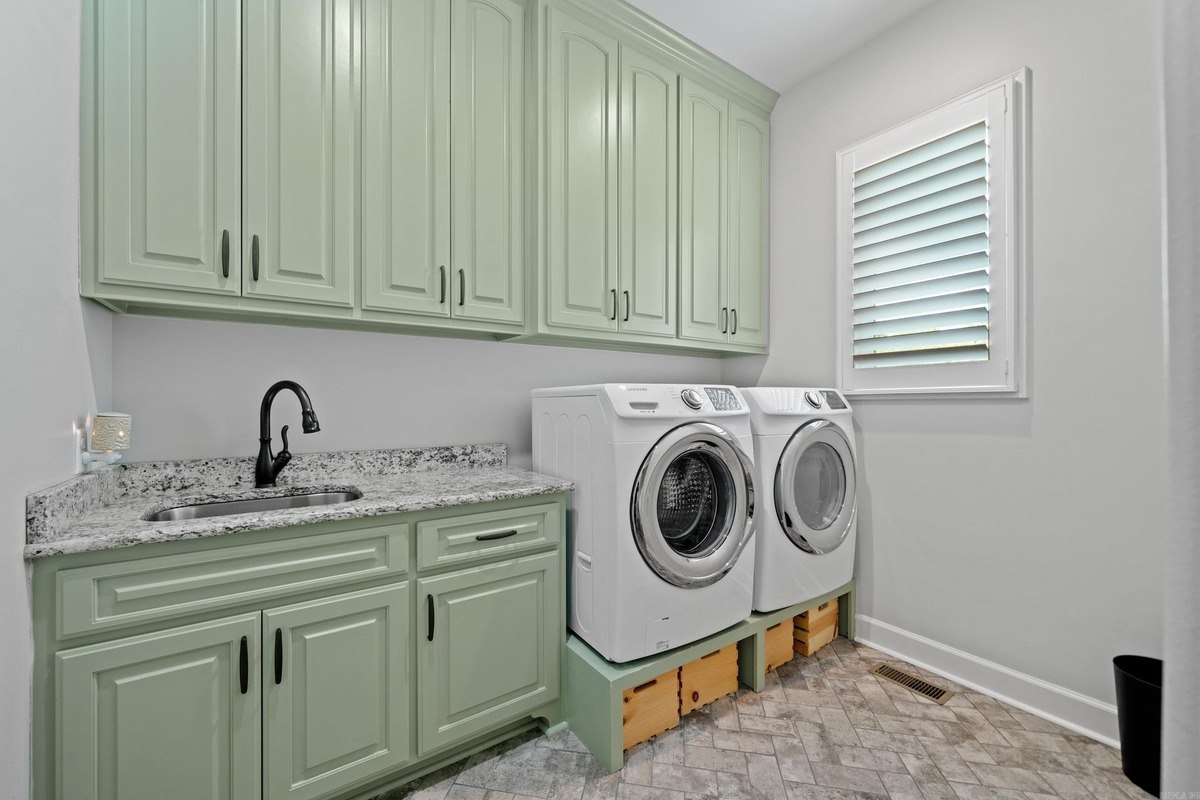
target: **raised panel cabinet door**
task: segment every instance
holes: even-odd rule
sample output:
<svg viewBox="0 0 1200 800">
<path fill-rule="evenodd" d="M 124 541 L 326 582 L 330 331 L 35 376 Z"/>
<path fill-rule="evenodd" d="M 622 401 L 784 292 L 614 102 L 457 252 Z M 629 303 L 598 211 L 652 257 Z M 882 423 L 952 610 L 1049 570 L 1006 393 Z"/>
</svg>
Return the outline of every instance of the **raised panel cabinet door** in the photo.
<svg viewBox="0 0 1200 800">
<path fill-rule="evenodd" d="M 57 798 L 67 800 L 257 800 L 260 796 L 261 766 L 261 686 L 258 671 L 260 614 L 254 613 L 63 651 L 56 655 Z"/>
<path fill-rule="evenodd" d="M 729 341 L 734 344 L 759 346 L 767 343 L 768 200 L 769 120 L 762 116 L 731 103 L 730 125 L 729 208 L 729 255 L 728 290 L 731 313 Z"/>
<path fill-rule="evenodd" d="M 513 0 L 451 0 L 451 92 L 453 201 L 452 258 L 456 291 L 451 309 L 452 317 L 521 325 L 524 320 L 524 82 L 524 4 Z"/>
<path fill-rule="evenodd" d="M 361 47 L 361 6 L 359 0 L 244 0 L 244 181 L 243 272 L 245 296 L 351 307 L 357 250 L 356 220 L 357 194 L 355 162 L 359 78 L 356 55 Z"/>
<path fill-rule="evenodd" d="M 604 331 L 617 329 L 618 195 L 618 46 L 615 39 L 556 7 L 547 8 L 546 92 L 547 168 L 545 285 L 547 322 L 552 326 Z"/>
<path fill-rule="evenodd" d="M 620 145 L 621 199 L 620 304 L 618 318 L 620 330 L 674 338 L 678 265 L 676 257 L 677 227 L 677 123 L 678 117 L 677 72 L 624 45 L 620 51 Z"/>
<path fill-rule="evenodd" d="M 262 664 L 265 690 L 264 783 L 266 800 L 317 798 L 405 763 L 410 757 L 410 583 L 404 582 L 265 611 L 263 617 L 265 652 Z"/>
<path fill-rule="evenodd" d="M 418 724 L 420 752 L 426 753 L 515 718 L 557 698 L 559 690 L 559 654 L 562 620 L 559 580 L 560 554 L 551 552 L 418 580 Z"/>
<path fill-rule="evenodd" d="M 92 54 L 84 72 L 95 71 L 84 97 L 95 101 L 90 110 L 85 103 L 85 143 L 89 141 L 95 162 L 95 186 L 84 175 L 84 245 L 95 258 L 95 277 L 99 283 L 159 287 L 235 295 L 240 293 L 240 97 L 239 4 L 237 0 L 185 0 L 167 3 L 150 0 L 106 0 L 87 5 L 94 24 L 87 25 L 85 52 Z"/>
<path fill-rule="evenodd" d="M 446 0 L 363 0 L 365 17 L 362 122 L 362 307 L 371 310 L 398 311 L 445 317 L 449 315 L 450 158 L 449 135 L 449 76 L 450 8 Z"/>
<path fill-rule="evenodd" d="M 729 328 L 728 300 L 726 296 L 728 199 L 727 184 L 727 162 L 729 102 L 720 95 L 683 77 L 680 82 L 680 337 L 712 342 L 726 342 Z"/>
</svg>

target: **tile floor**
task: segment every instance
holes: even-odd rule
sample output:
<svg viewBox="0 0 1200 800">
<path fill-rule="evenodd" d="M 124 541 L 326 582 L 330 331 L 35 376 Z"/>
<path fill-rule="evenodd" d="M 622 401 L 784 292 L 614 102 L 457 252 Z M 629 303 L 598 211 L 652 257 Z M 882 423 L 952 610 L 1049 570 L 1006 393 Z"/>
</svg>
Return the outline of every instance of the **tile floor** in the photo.
<svg viewBox="0 0 1200 800">
<path fill-rule="evenodd" d="M 1120 800 L 1151 798 L 1123 777 L 1117 750 L 936 677 L 958 693 L 942 707 L 867 672 L 878 660 L 902 663 L 840 637 L 812 658 L 799 657 L 770 674 L 763 694 L 741 691 L 685 716 L 680 726 L 626 752 L 626 766 L 610 776 L 572 734 L 519 736 L 381 797 L 376 800 L 648 800 L 830 800 L 886 798 L 897 800 L 975 800 L 979 798 L 1046 798 Z"/>
</svg>

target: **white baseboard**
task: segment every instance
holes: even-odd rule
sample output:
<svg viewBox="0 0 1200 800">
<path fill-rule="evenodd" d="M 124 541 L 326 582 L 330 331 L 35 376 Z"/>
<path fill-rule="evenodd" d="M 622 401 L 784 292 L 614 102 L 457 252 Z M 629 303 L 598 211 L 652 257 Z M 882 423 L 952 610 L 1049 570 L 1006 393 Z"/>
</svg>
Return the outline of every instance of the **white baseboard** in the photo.
<svg viewBox="0 0 1200 800">
<path fill-rule="evenodd" d="M 856 641 L 945 677 L 957 683 L 1114 747 L 1119 747 L 1116 706 L 1109 704 L 902 629 L 890 624 L 859 614 L 857 618 Z"/>
</svg>

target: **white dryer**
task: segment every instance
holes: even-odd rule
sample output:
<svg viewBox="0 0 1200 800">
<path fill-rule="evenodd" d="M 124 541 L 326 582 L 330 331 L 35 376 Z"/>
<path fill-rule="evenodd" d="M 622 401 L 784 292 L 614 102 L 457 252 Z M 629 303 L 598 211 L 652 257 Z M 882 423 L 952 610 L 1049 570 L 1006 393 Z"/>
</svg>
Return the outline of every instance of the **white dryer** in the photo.
<svg viewBox="0 0 1200 800">
<path fill-rule="evenodd" d="M 752 611 L 753 541 L 756 496 L 748 406 L 737 388 L 725 386 L 610 384 L 537 390 L 533 394 L 533 469 L 576 483 L 569 520 L 569 627 L 607 660 L 624 662 L 685 645 L 740 622 Z"/>
<path fill-rule="evenodd" d="M 753 608 L 759 612 L 771 611 L 814 598 L 843 585 L 853 577 L 857 502 L 857 482 L 852 410 L 841 394 L 833 389 L 780 388 L 750 388 L 741 390 L 750 406 L 756 466 L 761 490 L 761 510 L 756 538 L 756 564 Z"/>
</svg>

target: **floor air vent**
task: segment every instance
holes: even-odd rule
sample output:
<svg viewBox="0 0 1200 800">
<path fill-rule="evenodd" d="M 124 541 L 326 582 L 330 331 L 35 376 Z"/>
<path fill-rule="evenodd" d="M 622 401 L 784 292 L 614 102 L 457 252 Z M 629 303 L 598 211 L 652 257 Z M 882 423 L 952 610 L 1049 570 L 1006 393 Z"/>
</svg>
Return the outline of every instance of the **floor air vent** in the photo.
<svg viewBox="0 0 1200 800">
<path fill-rule="evenodd" d="M 910 673 L 884 663 L 878 663 L 870 669 L 870 673 L 874 674 L 900 685 L 939 704 L 945 704 L 955 693 L 932 684 Z"/>
</svg>

